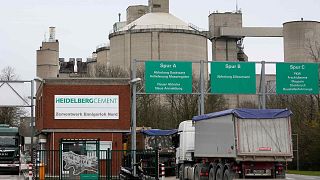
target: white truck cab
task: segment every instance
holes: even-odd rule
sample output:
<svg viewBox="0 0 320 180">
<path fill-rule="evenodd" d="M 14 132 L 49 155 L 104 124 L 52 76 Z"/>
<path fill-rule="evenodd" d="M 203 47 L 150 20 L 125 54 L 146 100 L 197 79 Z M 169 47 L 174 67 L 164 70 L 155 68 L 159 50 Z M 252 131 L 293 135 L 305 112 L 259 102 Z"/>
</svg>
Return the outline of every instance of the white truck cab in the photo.
<svg viewBox="0 0 320 180">
<path fill-rule="evenodd" d="M 175 150 L 177 151 L 176 156 L 176 164 L 178 164 L 184 161 L 193 161 L 194 146 L 195 132 L 195 128 L 192 123 L 192 120 L 186 120 L 188 121 L 184 121 L 179 124 L 178 132 L 179 136 L 179 147 Z"/>
</svg>

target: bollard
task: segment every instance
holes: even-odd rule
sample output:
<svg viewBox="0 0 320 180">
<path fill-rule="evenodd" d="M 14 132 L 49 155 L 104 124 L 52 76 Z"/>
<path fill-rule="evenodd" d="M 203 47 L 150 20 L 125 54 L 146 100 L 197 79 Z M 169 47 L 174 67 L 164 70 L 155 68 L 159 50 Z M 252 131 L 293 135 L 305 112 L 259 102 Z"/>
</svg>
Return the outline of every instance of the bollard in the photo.
<svg viewBox="0 0 320 180">
<path fill-rule="evenodd" d="M 39 180 L 45 180 L 45 167 L 43 163 L 40 163 L 39 172 Z"/>
<path fill-rule="evenodd" d="M 28 172 L 29 180 L 32 180 L 33 175 L 32 170 L 32 163 L 29 163 L 28 166 L 29 174 Z"/>
<path fill-rule="evenodd" d="M 161 164 L 161 174 L 162 180 L 165 180 L 165 164 Z"/>
</svg>

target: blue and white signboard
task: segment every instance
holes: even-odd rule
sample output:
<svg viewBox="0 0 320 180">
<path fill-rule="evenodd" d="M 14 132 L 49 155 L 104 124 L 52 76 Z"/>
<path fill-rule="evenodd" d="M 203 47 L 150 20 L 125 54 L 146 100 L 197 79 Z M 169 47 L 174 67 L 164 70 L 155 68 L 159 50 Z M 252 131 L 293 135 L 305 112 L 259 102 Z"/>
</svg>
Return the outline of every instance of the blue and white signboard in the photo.
<svg viewBox="0 0 320 180">
<path fill-rule="evenodd" d="M 55 106 L 54 119 L 119 119 L 119 95 L 55 95 L 54 100 Z"/>
</svg>

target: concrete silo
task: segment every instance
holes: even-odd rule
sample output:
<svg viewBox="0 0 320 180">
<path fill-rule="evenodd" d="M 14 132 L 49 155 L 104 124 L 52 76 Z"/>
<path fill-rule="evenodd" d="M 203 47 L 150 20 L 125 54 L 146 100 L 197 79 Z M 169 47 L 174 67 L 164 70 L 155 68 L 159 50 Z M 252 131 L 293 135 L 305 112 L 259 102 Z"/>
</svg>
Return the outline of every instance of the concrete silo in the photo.
<svg viewBox="0 0 320 180">
<path fill-rule="evenodd" d="M 49 28 L 50 32 L 50 35 L 48 41 L 46 41 L 42 42 L 42 45 L 38 51 L 37 49 L 37 67 L 36 71 L 37 77 L 44 78 L 48 78 L 57 77 L 57 76 L 59 72 L 59 44 L 58 40 L 55 39 L 55 30 L 54 26 Z"/>
<path fill-rule="evenodd" d="M 103 64 L 107 65 L 109 61 L 110 57 L 110 45 L 108 44 L 103 44 L 98 46 L 97 46 L 96 50 L 95 54 L 96 52 L 96 58 L 97 64 Z"/>
<path fill-rule="evenodd" d="M 143 60 L 174 60 L 181 61 L 194 60 L 198 61 L 203 60 L 207 61 L 207 39 L 206 34 L 189 25 L 171 14 L 166 12 L 170 8 L 165 6 L 167 1 L 149 1 L 149 8 L 150 12 L 133 21 L 122 28 L 109 34 L 110 44 L 110 66 L 119 66 L 128 70 L 130 67 L 130 63 L 132 59 Z M 151 4 L 153 3 L 160 3 L 158 4 Z"/>
<path fill-rule="evenodd" d="M 284 61 L 295 62 L 299 61 L 308 62 L 315 62 L 317 59 L 319 62 L 320 36 L 320 22 L 314 21 L 294 21 L 290 22 L 283 23 L 283 28 L 284 50 Z"/>
</svg>

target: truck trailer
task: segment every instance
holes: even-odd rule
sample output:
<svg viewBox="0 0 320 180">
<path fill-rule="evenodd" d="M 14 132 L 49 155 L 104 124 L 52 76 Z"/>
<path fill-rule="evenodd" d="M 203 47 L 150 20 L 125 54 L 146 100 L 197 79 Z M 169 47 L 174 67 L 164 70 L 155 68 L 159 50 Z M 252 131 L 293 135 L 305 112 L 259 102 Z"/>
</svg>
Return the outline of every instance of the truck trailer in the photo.
<svg viewBox="0 0 320 180">
<path fill-rule="evenodd" d="M 180 122 L 178 130 L 179 140 L 177 144 L 176 153 L 176 162 L 178 171 L 177 176 L 181 179 L 191 179 L 228 180 L 236 178 L 256 177 L 281 178 L 285 178 L 285 171 L 286 163 L 292 161 L 293 156 L 290 117 L 292 113 L 289 109 L 228 109 L 228 110 L 196 116 L 191 120 Z"/>
<path fill-rule="evenodd" d="M 164 164 L 165 170 L 165 175 L 168 176 L 174 176 L 176 172 L 175 171 L 176 167 L 175 160 L 175 148 L 173 144 L 173 137 L 175 137 L 177 133 L 177 129 L 164 130 L 160 129 L 142 129 L 137 131 L 137 150 L 141 150 L 145 151 L 152 150 L 150 151 L 158 150 L 159 154 L 158 164 Z M 142 159 L 143 166 L 146 167 L 150 167 L 150 163 L 154 161 L 155 160 L 153 156 L 150 156 L 150 159 L 145 156 L 144 155 L 144 159 Z M 127 134 L 125 138 L 125 143 L 129 145 L 124 145 L 131 147 L 131 135 Z"/>
</svg>

